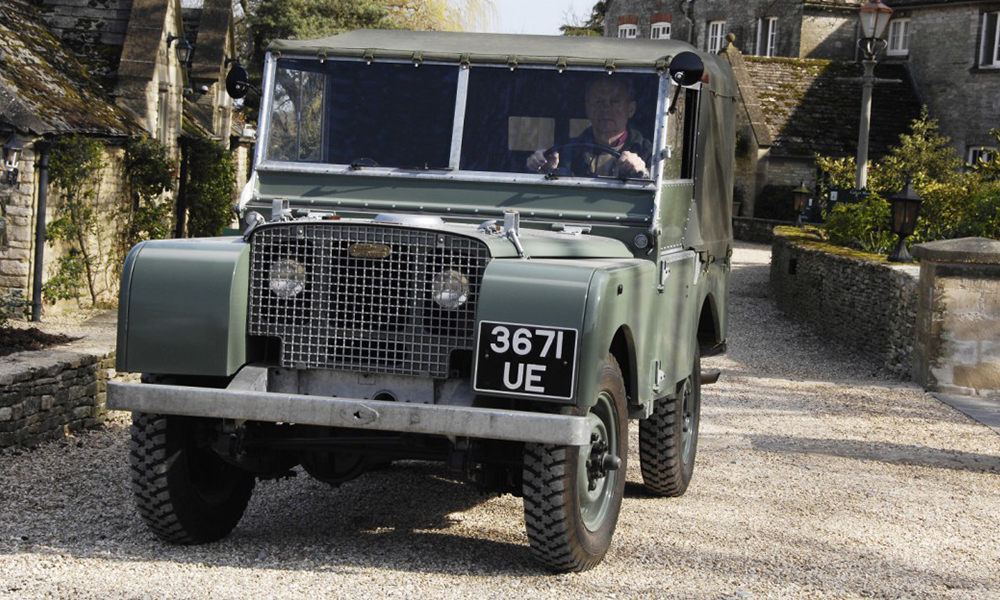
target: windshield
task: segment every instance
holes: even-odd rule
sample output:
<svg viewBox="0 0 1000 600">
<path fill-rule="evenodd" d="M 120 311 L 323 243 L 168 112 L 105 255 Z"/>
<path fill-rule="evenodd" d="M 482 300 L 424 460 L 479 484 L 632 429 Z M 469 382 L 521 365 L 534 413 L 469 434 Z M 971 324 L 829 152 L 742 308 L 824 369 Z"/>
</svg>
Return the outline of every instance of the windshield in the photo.
<svg viewBox="0 0 1000 600">
<path fill-rule="evenodd" d="M 467 88 L 456 65 L 422 64 L 331 60 L 278 59 L 275 70 L 265 151 L 265 160 L 349 165 L 362 169 L 372 167 L 512 173 L 538 173 L 561 177 L 648 179 L 652 177 L 657 98 L 660 79 L 655 73 L 606 73 L 602 71 L 561 71 L 550 69 L 476 66 L 468 69 Z M 620 171 L 623 154 L 633 165 L 628 172 Z M 464 109 L 456 116 L 456 99 L 464 101 Z M 681 169 L 668 166 L 665 174 Z"/>
</svg>

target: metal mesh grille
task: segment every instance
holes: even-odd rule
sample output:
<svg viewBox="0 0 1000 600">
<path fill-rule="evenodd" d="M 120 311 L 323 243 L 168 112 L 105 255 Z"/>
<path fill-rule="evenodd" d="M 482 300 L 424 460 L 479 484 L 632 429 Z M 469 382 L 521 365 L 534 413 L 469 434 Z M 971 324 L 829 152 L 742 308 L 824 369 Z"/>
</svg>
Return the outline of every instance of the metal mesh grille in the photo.
<svg viewBox="0 0 1000 600">
<path fill-rule="evenodd" d="M 289 368 L 317 368 L 447 378 L 450 351 L 472 348 L 476 306 L 482 275 L 490 257 L 486 245 L 474 239 L 446 233 L 392 226 L 321 223 L 293 223 L 262 227 L 252 235 L 249 334 L 281 338 L 281 366 Z M 431 282 L 436 275 L 453 269 L 468 278 L 469 300 L 455 310 L 442 309 L 431 297 Z M 291 259 L 305 266 L 305 289 L 292 298 L 280 298 L 270 287 L 272 265 L 283 259 Z M 383 253 L 388 245 L 387 258 L 361 258 L 358 244 L 378 245 Z"/>
</svg>

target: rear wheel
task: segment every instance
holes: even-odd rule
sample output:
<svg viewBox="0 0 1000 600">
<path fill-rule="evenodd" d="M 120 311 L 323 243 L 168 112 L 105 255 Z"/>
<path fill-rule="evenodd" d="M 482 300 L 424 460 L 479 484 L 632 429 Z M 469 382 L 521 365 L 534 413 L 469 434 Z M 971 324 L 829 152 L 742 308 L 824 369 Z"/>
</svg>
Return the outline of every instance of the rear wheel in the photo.
<svg viewBox="0 0 1000 600">
<path fill-rule="evenodd" d="M 210 421 L 198 418 L 139 413 L 133 413 L 133 423 L 131 429 L 130 462 L 133 493 L 139 514 L 148 527 L 160 538 L 171 543 L 196 544 L 217 541 L 230 533 L 244 513 L 254 486 L 254 476 L 222 460 L 209 444 L 213 436 Z"/>
<path fill-rule="evenodd" d="M 640 464 L 645 489 L 654 495 L 670 497 L 684 494 L 693 476 L 700 416 L 700 353 L 696 344 L 691 374 L 679 385 L 675 398 L 655 400 L 653 414 L 640 422 L 639 435 Z"/>
<path fill-rule="evenodd" d="M 602 560 L 608 549 L 616 526 L 624 491 L 627 454 L 627 424 L 625 389 L 620 369 L 614 357 L 610 355 L 601 367 L 596 404 L 586 413 L 591 426 L 591 444 L 579 447 L 544 444 L 525 444 L 523 475 L 523 494 L 526 528 L 533 555 L 544 566 L 558 572 L 582 571 L 592 568 Z"/>
</svg>

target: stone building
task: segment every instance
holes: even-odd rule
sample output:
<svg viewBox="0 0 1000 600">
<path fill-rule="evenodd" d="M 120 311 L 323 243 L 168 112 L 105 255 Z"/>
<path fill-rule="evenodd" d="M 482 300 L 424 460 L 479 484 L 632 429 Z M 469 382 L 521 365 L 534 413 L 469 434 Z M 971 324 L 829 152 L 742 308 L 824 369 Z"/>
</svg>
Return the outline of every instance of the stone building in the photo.
<svg viewBox="0 0 1000 600">
<path fill-rule="evenodd" d="M 988 131 L 1000 126 L 1000 109 L 996 108 L 1000 90 L 1000 0 L 882 0 L 895 11 L 885 35 L 889 45 L 878 57 L 879 64 L 901 63 L 905 76 L 911 79 L 921 102 L 927 105 L 932 117 L 938 118 L 942 133 L 950 137 L 953 145 L 971 163 L 985 152 L 996 151 L 997 142 Z M 726 34 L 736 35 L 736 45 L 744 55 L 844 61 L 855 61 L 860 58 L 856 43 L 859 36 L 858 9 L 866 0 L 613 0 L 606 15 L 605 36 L 660 39 L 668 37 L 689 42 L 701 49 L 718 52 L 726 46 Z"/>
<path fill-rule="evenodd" d="M 63 249 L 35 242 L 51 218 L 55 191 L 45 184 L 48 150 L 60 137 L 76 134 L 99 140 L 103 144 L 105 168 L 99 179 L 96 210 L 110 212 L 123 196 L 123 144 L 128 138 L 143 135 L 160 140 L 174 160 L 183 163 L 184 139 L 208 137 L 228 148 L 235 147 L 242 172 L 246 173 L 246 140 L 232 120 L 232 104 L 225 92 L 226 60 L 236 56 L 230 0 L 183 0 L 137 0 L 3 0 L 0 6 L 0 142 L 16 139 L 25 150 L 16 166 L 21 175 L 18 185 L 0 185 L 0 297 L 15 291 L 37 301 L 38 282 L 48 278 Z M 118 282 L 108 276 L 100 291 L 102 300 L 113 299 Z M 176 186 L 163 200 L 183 205 L 183 186 Z M 192 57 L 185 64 L 176 49 L 181 45 L 192 47 Z"/>
</svg>

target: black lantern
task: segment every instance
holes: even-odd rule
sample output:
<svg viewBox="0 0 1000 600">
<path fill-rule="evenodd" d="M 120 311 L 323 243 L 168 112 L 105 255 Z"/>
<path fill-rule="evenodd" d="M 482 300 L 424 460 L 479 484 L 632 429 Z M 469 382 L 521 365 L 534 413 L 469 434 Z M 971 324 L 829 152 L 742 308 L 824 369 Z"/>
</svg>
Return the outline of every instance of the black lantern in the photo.
<svg viewBox="0 0 1000 600">
<path fill-rule="evenodd" d="M 181 36 L 176 36 L 172 34 L 168 34 L 167 43 L 168 49 L 174 40 L 179 40 L 176 50 L 178 60 L 182 65 L 186 65 L 190 59 L 193 47 L 187 39 Z"/>
<path fill-rule="evenodd" d="M 3 145 L 4 175 L 4 179 L 8 185 L 12 186 L 17 184 L 19 175 L 18 165 L 23 148 L 16 133 L 12 133 Z"/>
<path fill-rule="evenodd" d="M 801 227 L 803 224 L 803 214 L 807 207 L 810 194 L 810 190 L 804 186 L 804 182 L 800 181 L 800 186 L 792 190 L 793 202 L 793 207 L 797 216 L 795 225 Z"/>
<path fill-rule="evenodd" d="M 896 249 L 888 256 L 888 260 L 894 262 L 912 262 L 912 258 L 907 249 L 905 238 L 913 234 L 915 230 L 920 205 L 922 200 L 913 189 L 912 184 L 908 183 L 902 191 L 889 199 L 892 216 L 892 230 L 899 238 Z"/>
</svg>

